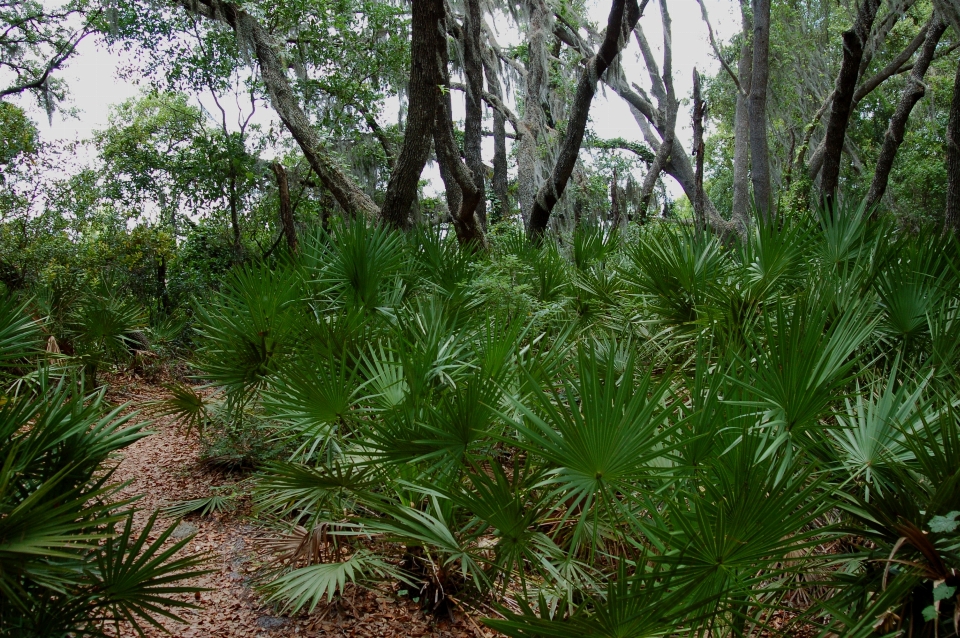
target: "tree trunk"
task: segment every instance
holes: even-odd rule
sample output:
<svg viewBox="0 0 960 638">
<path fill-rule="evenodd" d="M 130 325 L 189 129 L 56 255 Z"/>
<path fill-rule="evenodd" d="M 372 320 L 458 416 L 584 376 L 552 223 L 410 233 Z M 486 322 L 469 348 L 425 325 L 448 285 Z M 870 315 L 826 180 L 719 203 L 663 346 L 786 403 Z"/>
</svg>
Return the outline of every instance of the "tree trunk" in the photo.
<svg viewBox="0 0 960 638">
<path fill-rule="evenodd" d="M 706 117 L 706 106 L 701 93 L 701 81 L 699 73 L 694 68 L 693 75 L 693 99 L 694 103 L 693 116 L 693 129 L 695 160 L 695 173 L 696 191 L 693 205 L 696 228 L 701 231 L 706 229 L 705 198 L 703 183 L 704 153 L 704 121 Z"/>
<path fill-rule="evenodd" d="M 539 189 L 530 216 L 528 233 L 533 242 L 539 242 L 546 230 L 550 215 L 556 203 L 562 195 L 576 162 L 582 141 L 591 103 L 597 88 L 597 82 L 623 48 L 638 20 L 641 12 L 636 0 L 613 0 L 604 39 L 596 55 L 589 60 L 581 74 L 560 151 L 552 172 L 546 183 Z"/>
<path fill-rule="evenodd" d="M 242 253 L 241 232 L 239 222 L 239 211 L 236 180 L 236 175 L 231 165 L 229 180 L 228 200 L 231 218 L 231 225 L 233 233 L 233 242 L 234 258 L 239 261 Z"/>
<path fill-rule="evenodd" d="M 483 91 L 483 75 L 481 33 L 482 14 L 479 0 L 465 0 L 465 11 L 463 35 L 463 59 L 466 84 L 465 118 L 464 125 L 464 155 L 467 166 L 473 175 L 475 186 L 481 196 L 474 212 L 483 229 L 487 227 L 485 192 L 485 170 L 482 159 L 481 145 L 483 135 L 482 131 L 483 109 L 482 95 Z"/>
<path fill-rule="evenodd" d="M 752 66 L 749 100 L 749 131 L 752 180 L 755 204 L 763 220 L 771 223 L 773 216 L 772 192 L 769 160 L 769 152 L 767 136 L 766 109 L 769 68 L 769 52 L 770 18 L 771 5 L 770 0 L 752 0 L 754 27 Z"/>
<path fill-rule="evenodd" d="M 618 171 L 616 167 L 613 168 L 613 174 L 610 186 L 611 208 L 611 216 L 612 226 L 615 228 L 619 228 L 621 224 L 621 220 L 622 216 L 618 185 Z"/>
<path fill-rule="evenodd" d="M 508 172 L 506 146 L 506 117 L 499 109 L 493 108 L 493 135 L 494 147 L 492 187 L 495 198 L 492 214 L 493 221 L 499 221 L 503 219 L 509 214 L 510 210 L 508 195 Z M 503 91 L 497 71 L 497 64 L 492 51 L 488 48 L 485 53 L 484 68 L 489 92 L 501 102 L 503 98 Z"/>
<path fill-rule="evenodd" d="M 752 62 L 753 58 L 752 35 L 752 22 L 747 8 L 742 6 L 743 36 L 737 73 L 741 83 L 742 90 L 737 93 L 735 112 L 732 209 L 732 218 L 739 225 L 741 233 L 745 233 L 750 224 L 752 216 L 749 191 L 750 127 L 749 95 L 752 82 Z"/>
<path fill-rule="evenodd" d="M 280 224 L 288 246 L 291 252 L 297 252 L 298 248 L 298 243 L 293 214 L 293 207 L 291 202 L 287 172 L 280 162 L 273 162 L 271 166 L 277 181 L 279 201 L 279 214 Z"/>
<path fill-rule="evenodd" d="M 461 159 L 453 129 L 448 67 L 448 55 L 446 38 L 439 38 L 437 49 L 436 61 L 441 85 L 448 88 L 442 91 L 436 105 L 436 119 L 433 136 L 436 154 L 448 195 L 448 205 L 457 237 L 461 245 L 472 245 L 486 249 L 486 240 L 482 225 L 476 214 L 476 208 L 484 195 L 477 187 L 472 173 Z M 440 33 L 446 33 L 445 29 Z"/>
<path fill-rule="evenodd" d="M 840 70 L 836 80 L 830 116 L 827 123 L 824 144 L 823 165 L 821 183 L 821 191 L 824 202 L 829 206 L 835 196 L 839 184 L 840 164 L 842 150 L 858 79 L 864 48 L 880 5 L 880 0 L 862 0 L 853 27 L 843 33 L 843 55 Z"/>
<path fill-rule="evenodd" d="M 529 23 L 528 28 L 528 59 L 525 80 L 524 110 L 517 152 L 519 201 L 522 219 L 528 228 L 534 206 L 534 202 L 540 185 L 537 167 L 540 163 L 540 151 L 538 147 L 545 131 L 545 117 L 542 106 L 542 102 L 546 93 L 547 67 L 546 34 L 547 7 L 543 0 L 528 0 Z"/>
<path fill-rule="evenodd" d="M 196 15 L 226 24 L 235 32 L 239 47 L 252 49 L 260 67 L 261 77 L 268 91 L 271 103 L 284 125 L 296 140 L 307 160 L 325 186 L 348 215 L 373 219 L 379 217 L 380 210 L 370 197 L 324 152 L 320 137 L 313 128 L 307 116 L 294 94 L 286 74 L 287 67 L 271 36 L 254 17 L 234 4 L 220 0 L 179 0 L 180 5 Z"/>
<path fill-rule="evenodd" d="M 927 31 L 925 42 L 907 81 L 896 109 L 889 123 L 878 159 L 874 176 L 866 200 L 867 210 L 871 209 L 879 203 L 885 191 L 896 154 L 903 140 L 908 119 L 913 108 L 925 93 L 923 78 L 933 58 L 938 43 L 947 27 L 947 23 L 935 12 Z"/>
<path fill-rule="evenodd" d="M 391 226 L 398 229 L 407 229 L 410 224 L 410 212 L 418 191 L 419 180 L 429 155 L 433 127 L 436 120 L 441 79 L 437 60 L 438 48 L 447 44 L 440 25 L 444 15 L 444 5 L 442 0 L 420 0 L 412 5 L 412 21 L 410 81 L 408 90 L 409 106 L 403 144 L 387 186 L 383 208 L 383 218 Z"/>
<path fill-rule="evenodd" d="M 955 80 L 954 88 L 946 135 L 947 175 L 948 180 L 945 219 L 945 231 L 952 231 L 960 240 L 960 64 L 958 64 Z"/>
<path fill-rule="evenodd" d="M 165 255 L 161 255 L 157 267 L 157 296 L 162 312 L 168 315 L 172 312 L 172 308 L 166 284 L 167 272 L 167 263 Z"/>
</svg>

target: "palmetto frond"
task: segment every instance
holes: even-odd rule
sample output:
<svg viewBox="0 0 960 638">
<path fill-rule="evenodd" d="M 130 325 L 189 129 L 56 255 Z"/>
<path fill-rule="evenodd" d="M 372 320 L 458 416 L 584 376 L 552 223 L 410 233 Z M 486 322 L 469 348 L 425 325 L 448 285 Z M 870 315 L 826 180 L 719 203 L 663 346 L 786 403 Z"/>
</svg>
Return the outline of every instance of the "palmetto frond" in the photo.
<svg viewBox="0 0 960 638">
<path fill-rule="evenodd" d="M 337 593 L 342 593 L 347 584 L 362 584 L 379 582 L 386 579 L 403 580 L 404 576 L 396 567 L 365 550 L 358 550 L 347 561 L 332 563 L 324 563 L 298 568 L 281 575 L 263 588 L 267 595 L 266 601 L 282 603 L 283 609 L 289 613 L 295 613 L 301 610 L 312 612 L 324 598 L 331 602 Z"/>
</svg>

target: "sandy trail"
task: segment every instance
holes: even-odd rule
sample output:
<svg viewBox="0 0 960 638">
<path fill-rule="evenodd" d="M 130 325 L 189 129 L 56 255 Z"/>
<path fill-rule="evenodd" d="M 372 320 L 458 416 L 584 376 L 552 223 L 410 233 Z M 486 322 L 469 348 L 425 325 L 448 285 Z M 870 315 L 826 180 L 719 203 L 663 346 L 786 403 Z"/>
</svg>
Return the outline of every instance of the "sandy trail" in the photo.
<svg viewBox="0 0 960 638">
<path fill-rule="evenodd" d="M 184 638 L 224 637 L 340 636 L 345 637 L 413 637 L 428 636 L 440 638 L 491 637 L 495 634 L 464 614 L 456 614 L 453 621 L 423 613 L 415 603 L 388 590 L 372 592 L 350 588 L 341 600 L 331 605 L 321 604 L 313 614 L 301 614 L 291 617 L 264 603 L 252 586 L 252 578 L 269 559 L 258 547 L 257 538 L 268 532 L 248 515 L 248 509 L 241 504 L 236 512 L 202 518 L 192 516 L 181 522 L 176 534 L 197 532 L 187 548 L 191 552 L 211 552 L 212 558 L 208 566 L 214 572 L 192 579 L 189 584 L 210 589 L 197 596 L 183 596 L 200 605 L 200 609 L 177 612 L 187 623 L 164 622 L 169 634 L 152 627 L 146 634 L 151 638 L 171 635 Z M 226 485 L 238 481 L 238 477 L 209 471 L 199 464 L 200 448 L 195 435 L 187 436 L 168 419 L 160 418 L 148 426 L 154 433 L 136 442 L 124 451 L 115 475 L 116 480 L 131 482 L 123 491 L 124 496 L 143 495 L 137 503 L 136 525 L 140 528 L 153 512 L 181 500 L 210 496 L 210 487 Z M 135 410 L 164 391 L 128 377 L 115 377 L 107 397 L 116 404 L 130 402 Z M 174 521 L 161 515 L 157 530 Z M 136 636 L 136 631 L 128 627 L 120 633 L 124 636 Z"/>
</svg>

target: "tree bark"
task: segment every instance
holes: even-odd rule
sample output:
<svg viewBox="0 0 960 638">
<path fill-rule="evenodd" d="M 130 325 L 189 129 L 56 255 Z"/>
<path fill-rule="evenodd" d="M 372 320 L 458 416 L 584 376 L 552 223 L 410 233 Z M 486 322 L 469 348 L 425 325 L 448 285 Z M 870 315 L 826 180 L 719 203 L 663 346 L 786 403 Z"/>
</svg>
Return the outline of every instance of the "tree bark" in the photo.
<svg viewBox="0 0 960 638">
<path fill-rule="evenodd" d="M 851 113 L 855 111 L 860 101 L 881 85 L 888 79 L 899 72 L 924 42 L 929 24 L 928 22 L 904 49 L 882 69 L 872 76 L 859 84 L 854 95 L 851 107 Z M 797 158 L 793 164 L 797 167 L 802 166 L 804 155 L 809 148 L 809 143 L 813 132 L 823 115 L 831 104 L 835 92 L 831 92 L 824 102 L 805 132 L 803 141 L 799 147 Z M 823 140 L 812 153 L 808 169 L 808 174 L 811 180 L 816 178 L 822 168 L 825 148 Z"/>
<path fill-rule="evenodd" d="M 475 213 L 483 194 L 477 187 L 472 173 L 462 161 L 453 130 L 451 101 L 449 86 L 448 55 L 446 37 L 441 37 L 438 42 L 436 59 L 441 85 L 447 88 L 442 91 L 436 107 L 436 119 L 433 136 L 436 154 L 448 195 L 448 205 L 457 237 L 461 245 L 472 245 L 483 249 L 487 246 L 482 224 Z M 440 33 L 447 33 L 444 28 Z"/>
<path fill-rule="evenodd" d="M 925 94 L 923 78 L 932 60 L 938 44 L 948 25 L 935 11 L 927 30 L 925 41 L 886 131 L 883 144 L 878 158 L 875 173 L 866 200 L 867 210 L 871 209 L 879 203 L 885 191 L 896 154 L 903 140 L 908 119 L 914 106 Z"/>
<path fill-rule="evenodd" d="M 843 55 L 840 70 L 836 80 L 830 116 L 826 127 L 821 184 L 821 192 L 825 204 L 831 205 L 839 184 L 840 163 L 845 135 L 851 112 L 865 46 L 880 5 L 880 0 L 862 0 L 853 27 L 843 33 Z"/>
<path fill-rule="evenodd" d="M 411 60 L 409 89 L 409 106 L 403 144 L 387 186 L 383 208 L 383 219 L 391 226 L 398 229 L 407 229 L 410 224 L 410 212 L 417 195 L 420 177 L 430 153 L 432 131 L 437 115 L 441 77 L 438 62 L 438 47 L 447 45 L 440 25 L 444 15 L 444 0 L 417 0 L 412 9 Z"/>
<path fill-rule="evenodd" d="M 706 226 L 705 203 L 705 196 L 703 184 L 704 156 L 704 121 L 706 117 L 706 106 L 701 93 L 701 81 L 699 73 L 694 68 L 693 75 L 693 99 L 694 103 L 693 116 L 693 128 L 695 163 L 695 183 L 696 191 L 693 203 L 695 222 L 698 230 L 705 230 Z"/>
<path fill-rule="evenodd" d="M 290 252 L 297 252 L 298 248 L 298 242 L 293 214 L 293 207 L 291 201 L 288 176 L 286 170 L 280 162 L 272 162 L 271 168 L 276 178 L 278 188 L 279 204 L 279 214 L 280 224 Z"/>
<path fill-rule="evenodd" d="M 508 169 L 507 162 L 505 116 L 499 109 L 493 108 L 493 127 L 494 147 L 492 187 L 495 198 L 492 214 L 494 221 L 499 221 L 503 219 L 509 214 L 510 208 L 508 194 Z M 489 91 L 497 100 L 502 102 L 503 96 L 502 88 L 497 70 L 498 66 L 492 50 L 487 47 L 484 58 L 484 69 Z"/>
<path fill-rule="evenodd" d="M 948 178 L 945 217 L 945 231 L 952 231 L 960 240 L 960 65 L 958 63 L 946 135 L 947 177 Z"/>
<path fill-rule="evenodd" d="M 589 60 L 581 74 L 564 137 L 556 163 L 548 180 L 538 191 L 530 216 L 528 234 L 535 243 L 541 240 L 546 230 L 553 207 L 562 195 L 576 162 L 582 141 L 591 103 L 601 77 L 625 45 L 631 32 L 639 19 L 641 11 L 636 0 L 613 0 L 604 39 L 596 55 Z"/>
<path fill-rule="evenodd" d="M 762 218 L 769 223 L 773 217 L 773 203 L 769 159 L 766 117 L 766 109 L 769 68 L 769 45 L 771 0 L 752 0 L 753 16 L 753 44 L 752 67 L 749 100 L 749 131 L 752 180 L 755 204 Z"/>
<path fill-rule="evenodd" d="M 749 192 L 750 132 L 750 120 L 749 97 L 752 80 L 752 62 L 753 58 L 752 35 L 752 22 L 749 12 L 742 6 L 743 38 L 737 72 L 741 83 L 741 90 L 737 94 L 735 110 L 732 208 L 732 218 L 738 224 L 741 233 L 745 233 L 749 226 L 752 215 Z"/>
<path fill-rule="evenodd" d="M 541 104 L 546 92 L 547 66 L 546 37 L 547 8 L 544 0 L 528 0 L 529 23 L 528 28 L 528 60 L 525 81 L 524 110 L 517 150 L 519 202 L 522 218 L 528 229 L 535 200 L 540 185 L 537 167 L 540 163 L 538 146 L 543 137 L 545 129 L 545 115 Z"/>
<path fill-rule="evenodd" d="M 481 153 L 483 108 L 482 96 L 483 92 L 483 74 L 481 34 L 482 14 L 479 0 L 465 0 L 464 6 L 465 10 L 463 37 L 463 53 L 464 73 L 467 87 L 465 106 L 464 137 L 464 155 L 467 166 L 473 175 L 474 183 L 480 195 L 475 210 L 475 214 L 483 229 L 487 227 L 485 191 L 485 171 Z"/>
<path fill-rule="evenodd" d="M 294 94 L 286 73 L 287 68 L 272 37 L 254 17 L 234 4 L 220 0 L 178 0 L 180 5 L 190 12 L 205 18 L 226 24 L 235 32 L 240 49 L 251 48 L 258 61 L 262 79 L 267 89 L 271 103 L 284 125 L 292 135 L 321 181 L 348 215 L 373 219 L 379 217 L 379 208 L 353 180 L 323 150 L 322 142 Z"/>
</svg>

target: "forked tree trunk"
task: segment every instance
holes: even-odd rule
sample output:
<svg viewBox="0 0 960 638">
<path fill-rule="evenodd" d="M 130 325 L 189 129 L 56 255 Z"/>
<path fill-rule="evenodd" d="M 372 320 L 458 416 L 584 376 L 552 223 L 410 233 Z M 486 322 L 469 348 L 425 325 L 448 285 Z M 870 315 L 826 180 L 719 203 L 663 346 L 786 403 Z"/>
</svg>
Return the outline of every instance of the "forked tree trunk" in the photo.
<svg viewBox="0 0 960 638">
<path fill-rule="evenodd" d="M 946 135 L 947 176 L 948 180 L 945 216 L 945 231 L 952 231 L 960 240 L 960 65 L 958 63 Z"/>
<path fill-rule="evenodd" d="M 484 194 L 477 188 L 473 175 L 461 159 L 453 131 L 452 112 L 449 86 L 448 55 L 446 37 L 440 37 L 437 45 L 435 61 L 442 86 L 447 87 L 441 94 L 436 107 L 436 120 L 433 133 L 436 154 L 448 195 L 448 204 L 455 232 L 461 245 L 471 245 L 486 249 L 486 240 L 482 225 L 476 214 L 476 209 Z M 444 28 L 440 33 L 447 33 Z"/>
<path fill-rule="evenodd" d="M 575 165 L 583 138 L 592 99 L 596 92 L 598 81 L 625 45 L 639 18 L 641 11 L 636 0 L 613 0 L 604 39 L 596 55 L 588 60 L 580 77 L 557 160 L 547 181 L 537 193 L 530 216 L 528 234 L 535 243 L 541 241 L 547 227 L 552 210 L 563 193 Z"/>
<path fill-rule="evenodd" d="M 880 5 L 880 0 L 862 0 L 853 27 L 843 33 L 843 55 L 840 70 L 836 80 L 830 115 L 826 127 L 821 184 L 821 191 L 824 202 L 829 206 L 836 194 L 839 182 L 841 156 L 865 47 L 874 21 Z"/>
<path fill-rule="evenodd" d="M 939 14 L 935 12 L 935 17 L 927 30 L 926 38 L 922 49 L 910 74 L 896 109 L 889 123 L 878 159 L 874 176 L 866 200 L 866 205 L 869 210 L 879 203 L 885 192 L 896 154 L 903 141 L 907 122 L 914 106 L 925 94 L 923 78 L 934 56 L 937 45 L 947 27 L 947 23 L 939 18 Z"/>
<path fill-rule="evenodd" d="M 766 107 L 769 72 L 769 47 L 771 0 L 752 0 L 753 16 L 753 47 L 749 102 L 749 129 L 752 183 L 755 203 L 762 218 L 768 222 L 772 221 L 773 213 L 773 204 L 766 119 Z"/>
<path fill-rule="evenodd" d="M 279 215 L 280 223 L 287 245 L 291 252 L 297 252 L 298 248 L 298 243 L 293 213 L 293 208 L 290 195 L 288 175 L 283 165 L 279 162 L 273 162 L 271 166 L 277 181 L 279 201 Z"/>
<path fill-rule="evenodd" d="M 403 144 L 387 186 L 383 209 L 384 220 L 394 228 L 405 229 L 410 225 L 410 211 L 417 194 L 420 177 L 430 153 L 432 129 L 436 120 L 441 79 L 437 59 L 439 45 L 447 46 L 439 27 L 444 15 L 444 0 L 419 0 L 413 3 L 412 15 L 411 63 L 409 89 L 409 108 Z"/>
</svg>

